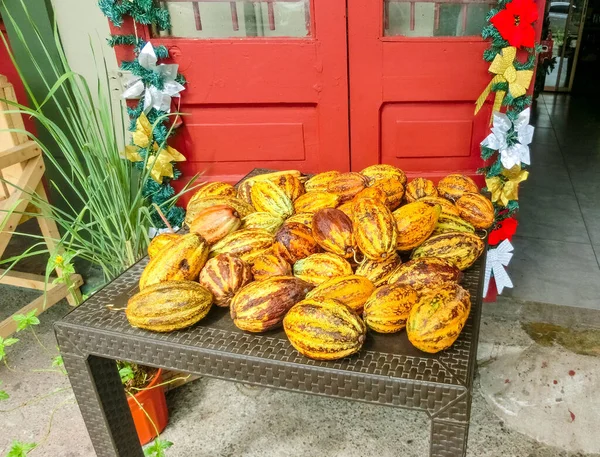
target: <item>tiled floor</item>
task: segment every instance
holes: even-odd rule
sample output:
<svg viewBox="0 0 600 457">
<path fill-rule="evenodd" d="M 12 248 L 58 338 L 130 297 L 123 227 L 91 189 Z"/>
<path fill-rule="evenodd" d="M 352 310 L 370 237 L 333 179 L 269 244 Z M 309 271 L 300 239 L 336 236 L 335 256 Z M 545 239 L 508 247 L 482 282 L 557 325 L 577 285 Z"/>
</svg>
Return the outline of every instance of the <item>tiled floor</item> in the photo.
<svg viewBox="0 0 600 457">
<path fill-rule="evenodd" d="M 532 163 L 529 180 L 522 185 L 520 195 L 519 235 L 514 237 L 515 254 L 509 269 L 515 288 L 504 291 L 504 295 L 524 300 L 600 309 L 600 111 L 589 97 L 563 95 L 541 94 L 534 107 L 532 121 L 536 128 L 532 149 Z"/>
</svg>

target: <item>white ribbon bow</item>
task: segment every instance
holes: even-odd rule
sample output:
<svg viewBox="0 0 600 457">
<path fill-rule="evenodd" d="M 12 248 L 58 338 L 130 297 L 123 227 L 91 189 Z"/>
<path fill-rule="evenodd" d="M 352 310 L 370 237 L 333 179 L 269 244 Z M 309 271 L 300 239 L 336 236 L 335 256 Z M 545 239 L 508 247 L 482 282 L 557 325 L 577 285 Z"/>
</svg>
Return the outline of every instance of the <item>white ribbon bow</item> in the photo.
<svg viewBox="0 0 600 457">
<path fill-rule="evenodd" d="M 502 164 L 506 169 L 510 169 L 516 165 L 523 163 L 530 165 L 530 153 L 528 145 L 532 142 L 534 130 L 533 126 L 529 125 L 530 113 L 530 107 L 520 113 L 514 124 L 504 113 L 494 112 L 493 117 L 493 122 L 492 133 L 485 138 L 480 145 L 499 151 Z M 507 143 L 507 135 L 512 126 L 514 126 L 514 131 L 519 142 L 509 147 Z"/>
<path fill-rule="evenodd" d="M 150 70 L 162 76 L 164 81 L 164 89 L 160 90 L 154 86 L 146 87 L 144 83 L 140 77 L 134 77 L 127 82 L 126 89 L 123 94 L 123 98 L 128 99 L 137 99 L 144 93 L 144 111 L 146 114 L 153 108 L 159 111 L 167 112 L 171 112 L 171 99 L 174 97 L 180 97 L 180 92 L 186 89 L 184 86 L 178 83 L 175 79 L 178 73 L 178 64 L 161 64 L 157 66 L 157 57 L 152 45 L 149 41 L 141 51 L 138 57 L 138 61 L 143 68 Z"/>
<path fill-rule="evenodd" d="M 513 284 L 504 267 L 508 265 L 513 256 L 512 252 L 514 248 L 510 242 L 506 239 L 496 247 L 498 248 L 488 250 L 485 272 L 483 296 L 486 298 L 492 273 L 493 273 L 498 293 L 500 295 L 505 287 L 512 288 Z"/>
</svg>

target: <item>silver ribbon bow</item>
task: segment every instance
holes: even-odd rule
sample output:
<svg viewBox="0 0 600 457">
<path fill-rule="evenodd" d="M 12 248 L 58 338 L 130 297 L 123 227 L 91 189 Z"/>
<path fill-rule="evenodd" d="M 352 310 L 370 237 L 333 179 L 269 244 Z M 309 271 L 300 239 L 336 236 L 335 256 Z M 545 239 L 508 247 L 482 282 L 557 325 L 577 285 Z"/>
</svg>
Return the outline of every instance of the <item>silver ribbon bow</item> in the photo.
<svg viewBox="0 0 600 457">
<path fill-rule="evenodd" d="M 516 165 L 523 163 L 530 165 L 530 156 L 529 145 L 533 140 L 534 127 L 529 125 L 530 113 L 530 107 L 520 113 L 514 124 L 504 113 L 494 112 L 493 117 L 493 122 L 492 133 L 485 138 L 480 145 L 499 151 L 502 164 L 506 169 L 510 169 Z M 507 143 L 507 134 L 513 125 L 516 135 L 519 142 L 509 147 Z"/>
<path fill-rule="evenodd" d="M 160 90 L 154 86 L 146 87 L 144 83 L 140 77 L 134 77 L 129 80 L 126 85 L 126 89 L 123 94 L 123 98 L 128 99 L 139 99 L 144 93 L 144 111 L 146 114 L 153 108 L 159 111 L 167 112 L 171 112 L 171 99 L 174 97 L 180 97 L 180 92 L 186 89 L 184 86 L 178 83 L 175 79 L 178 73 L 178 64 L 163 64 L 157 65 L 158 60 L 152 44 L 148 42 L 141 51 L 138 57 L 138 61 L 143 68 L 150 70 L 162 76 L 164 81 L 164 89 Z"/>
<path fill-rule="evenodd" d="M 483 296 L 486 298 L 492 273 L 493 273 L 498 293 L 500 295 L 505 287 L 512 288 L 513 284 L 504 267 L 508 266 L 513 256 L 512 252 L 514 248 L 510 242 L 506 239 L 496 247 L 498 248 L 488 250 L 488 252 L 485 270 Z"/>
</svg>

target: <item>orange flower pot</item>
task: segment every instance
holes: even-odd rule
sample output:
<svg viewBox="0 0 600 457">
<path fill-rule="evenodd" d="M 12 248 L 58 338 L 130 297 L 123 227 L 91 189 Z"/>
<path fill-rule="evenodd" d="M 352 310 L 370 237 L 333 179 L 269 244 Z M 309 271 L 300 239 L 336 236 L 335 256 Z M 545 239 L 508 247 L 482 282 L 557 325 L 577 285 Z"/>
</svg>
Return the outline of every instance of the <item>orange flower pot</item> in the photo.
<svg viewBox="0 0 600 457">
<path fill-rule="evenodd" d="M 147 388 L 134 395 L 137 402 L 129 396 L 128 401 L 136 429 L 141 445 L 145 445 L 157 437 L 157 431 L 161 434 L 168 422 L 168 412 L 164 390 L 164 386 L 154 387 L 161 383 L 162 371 L 160 368 Z"/>
</svg>

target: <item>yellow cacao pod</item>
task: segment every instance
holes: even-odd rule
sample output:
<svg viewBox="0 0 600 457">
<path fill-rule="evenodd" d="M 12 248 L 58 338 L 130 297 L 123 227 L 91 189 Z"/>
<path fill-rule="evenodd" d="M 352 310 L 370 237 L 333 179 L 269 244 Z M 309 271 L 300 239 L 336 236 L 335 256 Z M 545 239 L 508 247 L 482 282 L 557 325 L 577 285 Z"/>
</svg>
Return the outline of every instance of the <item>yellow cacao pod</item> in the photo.
<svg viewBox="0 0 600 457">
<path fill-rule="evenodd" d="M 353 222 L 355 241 L 358 247 L 365 256 L 369 260 L 382 261 L 395 253 L 397 241 L 397 232 L 396 223 L 390 210 L 383 204 L 370 199 L 364 199 L 356 202 L 354 206 L 354 218 Z"/>
<path fill-rule="evenodd" d="M 287 170 L 281 171 L 261 174 L 244 179 L 238 186 L 237 194 L 239 198 L 251 204 L 252 204 L 251 194 L 251 190 L 254 184 L 260 181 L 266 181 L 277 182 L 280 178 L 288 176 L 293 176 L 299 179 L 302 177 L 301 173 L 297 170 Z"/>
<path fill-rule="evenodd" d="M 418 294 L 412 287 L 408 286 L 389 285 L 389 284 L 380 287 L 374 291 L 365 304 L 363 315 L 366 325 L 373 330 L 380 333 L 394 333 L 404 329 L 411 309 L 418 301 Z"/>
<path fill-rule="evenodd" d="M 361 191 L 366 188 L 370 180 L 360 173 L 352 172 L 348 172 L 346 173 L 342 173 L 332 179 L 328 185 L 328 192 L 338 195 L 341 203 L 350 200 Z"/>
<path fill-rule="evenodd" d="M 439 216 L 441 212 L 441 207 L 437 205 L 433 206 L 417 201 L 405 205 L 396 210 L 393 215 L 397 225 L 398 237 L 397 249 L 401 251 L 408 251 L 418 246 L 426 240 L 431 234 L 435 228 Z"/>
<path fill-rule="evenodd" d="M 293 272 L 295 276 L 311 284 L 316 285 L 320 284 L 334 277 L 352 275 L 352 268 L 348 261 L 338 255 L 330 253 L 318 253 L 309 256 L 296 262 L 293 267 Z"/>
<path fill-rule="evenodd" d="M 313 236 L 311 228 L 303 224 L 294 222 L 286 222 L 276 234 L 275 239 L 274 251 L 290 263 L 294 263 L 301 259 L 307 257 L 320 251 L 320 248 Z"/>
<path fill-rule="evenodd" d="M 245 229 L 231 233 L 212 246 L 210 253 L 212 257 L 222 254 L 232 254 L 249 263 L 251 263 L 254 256 L 258 255 L 273 245 L 274 239 L 274 235 L 266 230 L 258 229 Z"/>
<path fill-rule="evenodd" d="M 281 256 L 274 252 L 274 250 L 268 250 L 255 259 L 252 265 L 252 271 L 255 281 L 262 281 L 271 277 L 278 276 L 292 276 L 292 269 L 290 264 Z"/>
<path fill-rule="evenodd" d="M 371 188 L 377 188 L 382 190 L 386 195 L 386 203 L 388 207 L 392 211 L 398 208 L 401 204 L 405 194 L 405 188 L 399 179 L 395 178 L 387 178 L 383 179 L 378 179 L 373 183 Z"/>
<path fill-rule="evenodd" d="M 249 180 L 245 180 L 239 184 L 237 190 L 237 198 L 251 205 L 252 205 L 251 190 L 253 182 Z"/>
<path fill-rule="evenodd" d="M 413 202 L 425 197 L 434 197 L 438 196 L 438 192 L 436 186 L 431 180 L 420 177 L 418 177 L 409 182 L 406 187 L 405 193 L 405 197 L 408 203 Z"/>
<path fill-rule="evenodd" d="M 306 298 L 318 300 L 327 299 L 333 299 L 347 306 L 359 315 L 361 314 L 365 303 L 375 289 L 373 283 L 363 276 L 353 275 L 346 275 L 332 278 L 320 284 L 307 294 Z"/>
<path fill-rule="evenodd" d="M 141 275 L 139 283 L 140 291 L 153 284 L 169 281 L 193 281 L 197 279 L 201 270 L 205 264 L 208 257 L 209 245 L 203 237 L 194 233 L 190 233 L 181 236 L 176 242 L 167 244 L 157 255 L 150 260 Z"/>
<path fill-rule="evenodd" d="M 296 222 L 305 225 L 310 228 L 312 227 L 312 221 L 314 214 L 315 213 L 297 213 L 292 216 L 285 221 L 289 223 Z"/>
<path fill-rule="evenodd" d="M 382 261 L 378 262 L 366 259 L 357 266 L 355 273 L 356 275 L 363 276 L 370 280 L 376 287 L 387 283 L 388 279 L 398 268 L 402 263 L 401 258 L 395 253 L 394 253 Z"/>
<path fill-rule="evenodd" d="M 451 201 L 445 198 L 439 197 L 425 197 L 418 200 L 423 203 L 425 203 L 431 206 L 440 205 L 441 209 L 441 214 L 459 217 L 458 209 L 455 204 Z"/>
<path fill-rule="evenodd" d="M 361 173 L 369 178 L 373 182 L 380 180 L 386 179 L 393 178 L 397 180 L 401 183 L 403 187 L 405 186 L 407 181 L 406 174 L 400 169 L 396 167 L 390 165 L 384 164 L 376 164 L 368 167 L 361 171 Z"/>
<path fill-rule="evenodd" d="M 352 257 L 355 251 L 352 222 L 343 212 L 337 209 L 328 208 L 317 211 L 314 215 L 312 222 L 312 234 L 317 243 L 325 250 L 346 258 Z"/>
<path fill-rule="evenodd" d="M 207 315 L 211 308 L 213 300 L 212 294 L 204 287 L 193 281 L 169 281 L 151 285 L 130 298 L 125 311 L 126 316 L 130 324 L 135 327 L 157 332 L 169 332 L 189 327 L 197 323 Z"/>
<path fill-rule="evenodd" d="M 187 209 L 185 220 L 186 225 L 189 226 L 201 210 L 218 205 L 225 205 L 234 209 L 238 214 L 240 218 L 242 218 L 256 211 L 251 205 L 240 199 L 231 197 L 214 196 L 216 197 L 203 197 L 189 203 Z"/>
<path fill-rule="evenodd" d="M 232 208 L 226 205 L 218 205 L 206 208 L 200 211 L 189 225 L 190 231 L 199 234 L 209 243 L 215 243 L 227 235 L 237 230 L 241 225 L 241 221 L 237 212 Z"/>
<path fill-rule="evenodd" d="M 388 279 L 388 283 L 392 285 L 408 285 L 420 292 L 433 289 L 448 283 L 458 283 L 462 277 L 462 271 L 444 259 L 433 257 L 422 257 L 420 258 L 411 260 L 399 267 Z"/>
<path fill-rule="evenodd" d="M 294 208 L 296 213 L 314 213 L 320 209 L 329 208 L 334 208 L 338 206 L 340 197 L 338 195 L 327 192 L 319 192 L 308 192 L 296 199 L 294 203 Z"/>
<path fill-rule="evenodd" d="M 222 182 L 210 182 L 205 184 L 196 191 L 191 198 L 190 201 L 191 202 L 197 199 L 207 197 L 236 197 L 237 192 L 234 186 L 228 183 Z"/>
<path fill-rule="evenodd" d="M 451 232 L 466 232 L 475 233 L 475 228 L 470 223 L 459 217 L 448 215 L 443 213 L 439 216 L 433 235 Z"/>
<path fill-rule="evenodd" d="M 326 192 L 328 188 L 329 182 L 334 178 L 341 174 L 339 173 L 341 172 L 333 170 L 335 171 L 329 171 L 317 174 L 312 177 L 305 182 L 304 185 L 306 192 Z"/>
<path fill-rule="evenodd" d="M 311 285 L 297 278 L 284 276 L 269 278 L 263 281 L 253 282 L 241 289 L 234 297 L 231 303 L 230 310 L 231 316 L 235 325 L 242 330 L 252 332 L 264 332 L 280 326 L 285 315 L 292 306 L 303 299 L 307 293 L 312 289 Z"/>
<path fill-rule="evenodd" d="M 413 251 L 412 258 L 414 259 L 424 257 L 437 257 L 446 260 L 454 265 L 461 270 L 465 270 L 473 264 L 483 252 L 485 245 L 483 241 L 475 234 L 464 232 L 452 232 L 434 236 L 430 238 Z"/>
<path fill-rule="evenodd" d="M 151 260 L 154 256 L 165 246 L 171 242 L 180 239 L 182 235 L 175 233 L 163 233 L 154 237 L 149 244 L 148 249 L 148 254 Z"/>
<path fill-rule="evenodd" d="M 349 201 L 337 207 L 337 209 L 341 211 L 352 220 L 353 220 L 354 214 L 353 207 L 354 209 L 354 201 Z"/>
<path fill-rule="evenodd" d="M 452 201 L 456 201 L 466 192 L 479 192 L 479 189 L 477 185 L 470 177 L 459 174 L 452 174 L 443 178 L 439 181 L 437 186 L 439 195 Z"/>
<path fill-rule="evenodd" d="M 305 193 L 304 186 L 298 177 L 290 174 L 286 174 L 278 177 L 272 180 L 278 187 L 280 187 L 292 202 Z"/>
<path fill-rule="evenodd" d="M 230 254 L 220 254 L 213 258 L 208 260 L 201 272 L 199 278 L 199 283 L 212 293 L 216 305 L 222 307 L 229 307 L 231 301 L 236 292 L 253 280 L 250 266 L 242 260 Z"/>
<path fill-rule="evenodd" d="M 354 202 L 360 199 L 365 198 L 370 198 L 385 204 L 387 204 L 387 196 L 385 192 L 381 188 L 375 187 L 367 187 L 356 194 L 352 200 Z"/>
<path fill-rule="evenodd" d="M 300 353 L 309 358 L 317 360 L 334 360 L 346 357 L 355 353 L 360 350 L 366 338 L 366 327 L 361 318 L 348 308 L 333 300 L 329 299 L 318 300 L 308 299 L 297 304 L 288 312 L 283 321 L 284 330 L 292 346 Z"/>
<path fill-rule="evenodd" d="M 471 306 L 470 294 L 458 284 L 448 284 L 421 296 L 417 304 L 411 309 L 407 323 L 407 335 L 409 340 L 417 349 L 429 353 L 435 353 L 448 348 L 456 341 L 468 318 Z"/>
<path fill-rule="evenodd" d="M 293 202 L 277 184 L 269 180 L 257 181 L 252 187 L 251 192 L 251 197 L 254 208 L 258 211 L 265 212 L 285 218 L 291 216 L 294 212 Z"/>
<path fill-rule="evenodd" d="M 283 224 L 284 220 L 281 216 L 272 214 L 267 212 L 256 212 L 247 216 L 242 219 L 242 228 L 247 229 L 261 229 L 266 230 L 272 233 L 276 233 Z"/>
<path fill-rule="evenodd" d="M 492 202 L 482 194 L 469 192 L 465 192 L 456 202 L 457 207 L 461 218 L 472 224 L 475 228 L 482 229 L 487 229 L 492 226 L 495 216 L 494 208 Z"/>
</svg>

